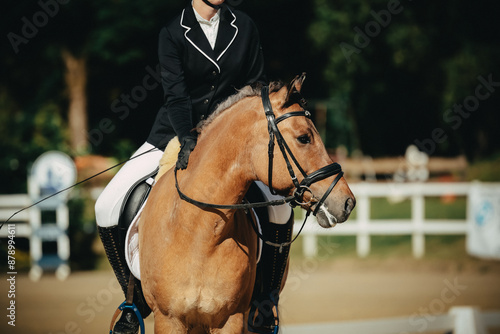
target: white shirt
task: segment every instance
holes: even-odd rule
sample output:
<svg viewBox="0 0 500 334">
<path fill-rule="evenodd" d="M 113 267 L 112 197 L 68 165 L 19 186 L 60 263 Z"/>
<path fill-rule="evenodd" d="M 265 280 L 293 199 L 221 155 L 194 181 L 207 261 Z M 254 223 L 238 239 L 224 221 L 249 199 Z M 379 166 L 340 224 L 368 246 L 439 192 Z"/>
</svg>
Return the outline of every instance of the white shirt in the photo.
<svg viewBox="0 0 500 334">
<path fill-rule="evenodd" d="M 205 34 L 212 48 L 213 49 L 214 49 L 218 31 L 220 18 L 220 8 L 217 12 L 209 21 L 205 19 L 193 8 L 196 18 Z"/>
</svg>

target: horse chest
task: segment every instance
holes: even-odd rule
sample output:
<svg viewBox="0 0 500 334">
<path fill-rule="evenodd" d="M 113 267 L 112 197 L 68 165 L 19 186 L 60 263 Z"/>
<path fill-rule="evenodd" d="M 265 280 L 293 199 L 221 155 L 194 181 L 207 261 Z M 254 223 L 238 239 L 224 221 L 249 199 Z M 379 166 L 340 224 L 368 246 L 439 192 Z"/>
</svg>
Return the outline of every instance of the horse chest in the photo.
<svg viewBox="0 0 500 334">
<path fill-rule="evenodd" d="M 167 226 L 165 234 L 159 231 L 145 230 L 144 240 L 151 244 L 156 244 L 156 248 L 150 248 L 141 254 L 142 261 L 148 262 L 150 270 L 145 271 L 143 286 L 149 293 L 151 301 L 161 313 L 184 319 L 188 323 L 205 326 L 224 323 L 233 314 L 244 312 L 248 307 L 253 289 L 253 283 L 255 276 L 256 241 L 252 230 L 248 227 L 248 231 L 238 230 L 232 236 L 216 240 L 213 229 L 202 230 L 203 223 L 198 222 L 197 228 L 186 229 L 181 226 Z M 158 256 L 158 254 L 168 254 L 165 256 Z"/>
<path fill-rule="evenodd" d="M 247 286 L 252 282 L 246 271 L 225 268 L 222 264 L 219 268 L 213 267 L 199 272 L 195 271 L 185 279 L 180 281 L 175 284 L 175 289 L 169 289 L 168 308 L 175 314 L 184 314 L 197 319 L 212 318 L 217 318 L 222 314 L 226 314 L 228 310 L 235 310 L 240 305 L 241 301 L 248 298 L 245 292 Z"/>
<path fill-rule="evenodd" d="M 199 288 L 193 286 L 189 286 L 172 300 L 172 306 L 175 312 L 181 314 L 201 315 L 206 316 L 212 316 L 220 313 L 223 308 L 226 307 L 231 300 L 230 296 L 218 293 L 218 291 L 207 287 Z"/>
</svg>

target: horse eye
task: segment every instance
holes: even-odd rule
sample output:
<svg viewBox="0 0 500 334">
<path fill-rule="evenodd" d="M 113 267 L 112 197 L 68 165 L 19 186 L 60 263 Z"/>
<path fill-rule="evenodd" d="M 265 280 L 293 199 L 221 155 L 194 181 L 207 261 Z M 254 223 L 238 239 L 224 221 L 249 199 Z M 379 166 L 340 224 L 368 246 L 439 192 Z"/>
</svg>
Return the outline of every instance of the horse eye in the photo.
<svg viewBox="0 0 500 334">
<path fill-rule="evenodd" d="M 297 140 L 302 144 L 309 144 L 311 141 L 311 137 L 310 139 L 309 135 L 302 135 L 297 138 Z"/>
</svg>

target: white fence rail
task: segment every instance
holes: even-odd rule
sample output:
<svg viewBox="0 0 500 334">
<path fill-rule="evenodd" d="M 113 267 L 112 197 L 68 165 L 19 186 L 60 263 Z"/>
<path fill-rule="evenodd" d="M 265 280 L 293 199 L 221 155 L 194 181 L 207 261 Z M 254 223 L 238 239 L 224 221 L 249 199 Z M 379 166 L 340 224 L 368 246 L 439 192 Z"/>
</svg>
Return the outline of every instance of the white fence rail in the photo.
<svg viewBox="0 0 500 334">
<path fill-rule="evenodd" d="M 43 271 L 42 262 L 51 254 L 43 254 L 43 241 L 57 241 L 57 254 L 52 255 L 52 258 L 58 257 L 57 262 L 62 264 L 57 265 L 56 276 L 63 281 L 69 274 L 70 266 L 66 264 L 70 255 L 70 243 L 69 238 L 66 232 L 69 225 L 69 212 L 65 203 L 60 203 L 55 206 L 49 201 L 28 209 L 21 211 L 11 218 L 12 214 L 20 210 L 33 204 L 28 194 L 13 194 L 9 195 L 0 195 L 0 222 L 5 222 L 10 218 L 12 219 L 4 225 L 0 231 L 0 238 L 10 236 L 17 238 L 21 237 L 29 239 L 29 249 L 32 266 L 29 275 L 32 280 L 37 281 L 41 276 Z M 55 212 L 56 222 L 42 224 L 42 210 L 51 210 Z"/>
<path fill-rule="evenodd" d="M 448 314 L 428 316 L 395 318 L 355 321 L 318 324 L 311 324 L 283 326 L 282 333 L 287 334 L 312 333 L 319 334 L 329 334 L 333 333 L 350 334 L 367 333 L 376 334 L 423 333 L 440 331 L 457 334 L 488 334 L 488 328 L 496 328 L 500 327 L 500 312 L 481 312 L 477 308 L 461 306 L 451 308 Z"/>
<path fill-rule="evenodd" d="M 11 195 L 0 195 L 0 222 L 5 222 L 17 211 L 32 204 L 28 194 L 13 194 Z M 29 209 L 21 212 L 13 217 L 9 223 L 14 224 L 15 222 L 16 233 L 16 237 L 24 237 L 29 238 L 32 230 L 30 224 L 29 225 L 31 211 Z M 8 233 L 6 224 L 0 231 L 0 237 L 7 237 Z"/>
<path fill-rule="evenodd" d="M 357 256 L 364 257 L 370 253 L 370 235 L 411 235 L 413 257 L 420 258 L 425 254 L 425 235 L 466 235 L 468 223 L 471 219 L 470 196 L 471 188 L 479 182 L 471 183 L 359 183 L 350 185 L 351 189 L 356 197 L 357 202 L 356 206 L 357 218 L 351 218 L 346 222 L 331 229 L 322 229 L 315 221 L 314 217 L 306 225 L 303 230 L 303 251 L 305 256 L 310 257 L 316 256 L 318 252 L 317 235 L 356 235 Z M 448 195 L 465 196 L 467 200 L 466 217 L 460 220 L 452 219 L 425 219 L 425 197 L 439 197 Z M 411 202 L 411 219 L 372 219 L 370 211 L 370 198 L 409 198 Z M 483 186 L 499 189 L 500 183 L 479 183 Z M 302 222 L 300 217 L 296 217 L 294 232 L 298 231 Z"/>
</svg>

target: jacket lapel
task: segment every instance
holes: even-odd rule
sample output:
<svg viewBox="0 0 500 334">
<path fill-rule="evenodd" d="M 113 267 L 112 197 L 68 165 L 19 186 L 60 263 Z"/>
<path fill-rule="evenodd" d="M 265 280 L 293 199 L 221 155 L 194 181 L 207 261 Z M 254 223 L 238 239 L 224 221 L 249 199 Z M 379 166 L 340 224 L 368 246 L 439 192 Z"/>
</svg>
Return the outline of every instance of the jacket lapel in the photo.
<svg viewBox="0 0 500 334">
<path fill-rule="evenodd" d="M 192 44 L 200 53 L 213 63 L 220 71 L 219 67 L 216 63 L 214 51 L 211 47 L 204 33 L 196 19 L 193 9 L 190 5 L 184 9 L 182 14 L 180 24 L 185 31 L 184 35 L 188 42 Z"/>
<path fill-rule="evenodd" d="M 216 60 L 219 61 L 220 59 L 231 45 L 236 37 L 238 33 L 238 29 L 236 25 L 236 17 L 228 7 L 224 6 L 221 11 L 219 26 L 219 30 L 218 32 L 214 50 L 214 54 L 217 56 Z"/>
<path fill-rule="evenodd" d="M 219 29 L 214 49 L 212 49 L 202 29 L 197 21 L 192 7 L 188 6 L 183 12 L 181 18 L 181 25 L 185 31 L 185 37 L 194 47 L 217 67 L 220 73 L 220 68 L 217 62 L 226 52 L 234 41 L 238 33 L 238 28 L 236 25 L 236 17 L 228 7 L 224 6 L 221 11 L 221 15 L 219 25 Z"/>
</svg>

